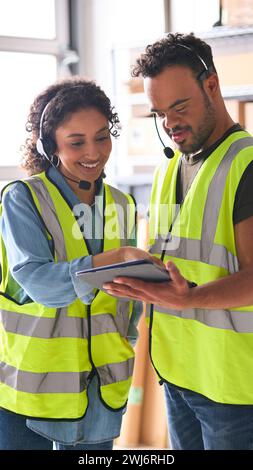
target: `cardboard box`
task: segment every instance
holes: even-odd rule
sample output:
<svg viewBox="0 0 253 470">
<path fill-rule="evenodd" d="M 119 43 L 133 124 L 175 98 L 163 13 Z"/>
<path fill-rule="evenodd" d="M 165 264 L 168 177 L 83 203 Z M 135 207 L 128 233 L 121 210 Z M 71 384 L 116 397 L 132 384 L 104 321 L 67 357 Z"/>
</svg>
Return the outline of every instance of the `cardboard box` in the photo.
<svg viewBox="0 0 253 470">
<path fill-rule="evenodd" d="M 125 82 L 123 83 L 128 87 L 128 91 L 131 93 L 143 93 L 144 91 L 143 83 L 143 79 L 138 77 L 134 78 L 132 78 Z"/>
<path fill-rule="evenodd" d="M 226 26 L 235 26 L 233 27 L 242 26 L 253 25 L 253 0 L 222 0 L 222 24 Z"/>
</svg>

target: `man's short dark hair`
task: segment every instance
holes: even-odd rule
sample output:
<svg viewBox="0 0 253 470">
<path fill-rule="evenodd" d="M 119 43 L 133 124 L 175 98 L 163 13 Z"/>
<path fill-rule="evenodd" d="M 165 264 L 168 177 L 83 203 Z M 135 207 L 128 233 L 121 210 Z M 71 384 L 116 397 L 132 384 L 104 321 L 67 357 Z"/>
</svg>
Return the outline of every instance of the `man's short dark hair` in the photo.
<svg viewBox="0 0 253 470">
<path fill-rule="evenodd" d="M 205 69 L 205 67 L 201 61 L 200 58 L 204 61 L 207 66 L 210 73 L 216 71 L 213 61 L 212 51 L 210 46 L 205 42 L 193 34 L 169 33 L 165 37 L 151 45 L 147 45 L 145 52 L 137 60 L 132 72 L 132 76 L 137 77 L 141 75 L 143 77 L 154 77 L 161 73 L 165 68 L 176 65 L 181 65 L 190 68 L 193 72 L 194 76 L 199 77 Z M 180 45 L 188 47 L 180 47 Z"/>
</svg>

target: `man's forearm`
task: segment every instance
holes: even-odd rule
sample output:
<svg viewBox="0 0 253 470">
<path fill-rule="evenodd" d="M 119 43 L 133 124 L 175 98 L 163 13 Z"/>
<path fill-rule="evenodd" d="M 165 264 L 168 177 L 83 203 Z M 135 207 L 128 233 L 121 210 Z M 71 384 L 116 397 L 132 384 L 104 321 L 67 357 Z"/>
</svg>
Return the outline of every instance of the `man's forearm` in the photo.
<svg viewBox="0 0 253 470">
<path fill-rule="evenodd" d="M 191 289 L 189 293 L 189 308 L 201 308 L 212 309 L 219 308 L 223 309 L 240 307 L 253 304 L 253 269 L 245 269 L 234 274 Z"/>
</svg>

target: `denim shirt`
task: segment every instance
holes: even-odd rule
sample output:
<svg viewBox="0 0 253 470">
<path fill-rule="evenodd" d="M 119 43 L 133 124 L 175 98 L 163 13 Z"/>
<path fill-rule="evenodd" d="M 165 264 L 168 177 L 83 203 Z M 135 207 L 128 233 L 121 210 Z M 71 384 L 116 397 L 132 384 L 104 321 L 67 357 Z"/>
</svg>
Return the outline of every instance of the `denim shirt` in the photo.
<svg viewBox="0 0 253 470">
<path fill-rule="evenodd" d="M 3 199 L 3 212 L 0 225 L 4 242 L 6 247 L 10 270 L 18 284 L 14 296 L 15 300 L 25 303 L 32 299 L 49 307 L 61 307 L 69 305 L 78 297 L 86 304 L 90 304 L 93 299 L 93 287 L 81 281 L 74 274 L 79 270 L 92 268 L 92 256 L 101 252 L 102 246 L 102 239 L 85 238 L 87 231 L 94 222 L 102 225 L 103 197 L 103 185 L 102 185 L 91 209 L 84 213 L 87 223 L 82 225 L 82 231 L 91 255 L 75 259 L 70 262 L 55 263 L 52 251 L 52 246 L 46 237 L 43 225 L 37 214 L 33 204 L 24 185 L 18 182 L 13 184 Z M 122 418 L 122 411 L 112 411 L 105 407 L 99 399 L 97 378 L 95 375 L 88 385 L 88 405 L 85 415 L 82 419 L 73 421 L 63 421 L 27 419 L 26 424 L 32 430 L 50 439 L 63 444 L 74 445 L 78 443 L 93 443 L 111 440 L 119 435 Z M 57 186 L 73 208 L 80 207 L 81 203 L 64 178 L 55 168 L 51 167 L 48 171 L 48 176 Z M 128 332 L 128 339 L 134 346 L 137 336 L 137 331 L 136 327 L 142 311 L 141 302 L 135 302 L 132 316 Z M 136 246 L 136 239 L 129 239 L 129 245 Z M 83 216 L 79 223 L 83 222 Z"/>
</svg>

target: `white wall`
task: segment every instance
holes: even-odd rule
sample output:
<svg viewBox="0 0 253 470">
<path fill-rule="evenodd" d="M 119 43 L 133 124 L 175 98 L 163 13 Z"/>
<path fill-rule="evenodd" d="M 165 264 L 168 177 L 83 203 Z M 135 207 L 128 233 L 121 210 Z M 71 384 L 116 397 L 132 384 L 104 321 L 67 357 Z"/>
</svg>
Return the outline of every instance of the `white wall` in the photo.
<svg viewBox="0 0 253 470">
<path fill-rule="evenodd" d="M 207 31 L 211 29 L 213 25 L 219 18 L 219 0 L 171 0 L 171 27 L 172 31 L 177 32 L 194 32 Z"/>
<path fill-rule="evenodd" d="M 163 0 L 79 0 L 79 13 L 78 17 L 82 32 L 79 41 L 79 48 L 81 48 L 81 73 L 85 74 L 97 80 L 110 95 L 111 91 L 112 81 L 111 58 L 111 53 L 112 47 L 120 43 L 131 43 L 136 42 L 142 39 L 147 40 L 154 37 L 160 37 L 164 32 L 165 27 L 164 14 L 164 4 Z"/>
<path fill-rule="evenodd" d="M 95 80 L 101 86 L 111 99 L 113 104 L 116 104 L 114 98 L 114 74 L 112 56 L 112 49 L 120 45 L 134 45 L 142 40 L 144 45 L 154 38 L 159 38 L 165 33 L 164 6 L 164 0 L 77 0 L 78 12 L 78 17 L 80 36 L 78 42 L 78 46 L 80 58 L 80 74 Z M 113 146 L 114 150 L 110 158 L 110 164 L 107 164 L 106 173 L 109 178 L 113 178 L 116 166 L 116 141 Z M 122 123 L 122 114 L 118 106 L 117 107 Z"/>
</svg>

